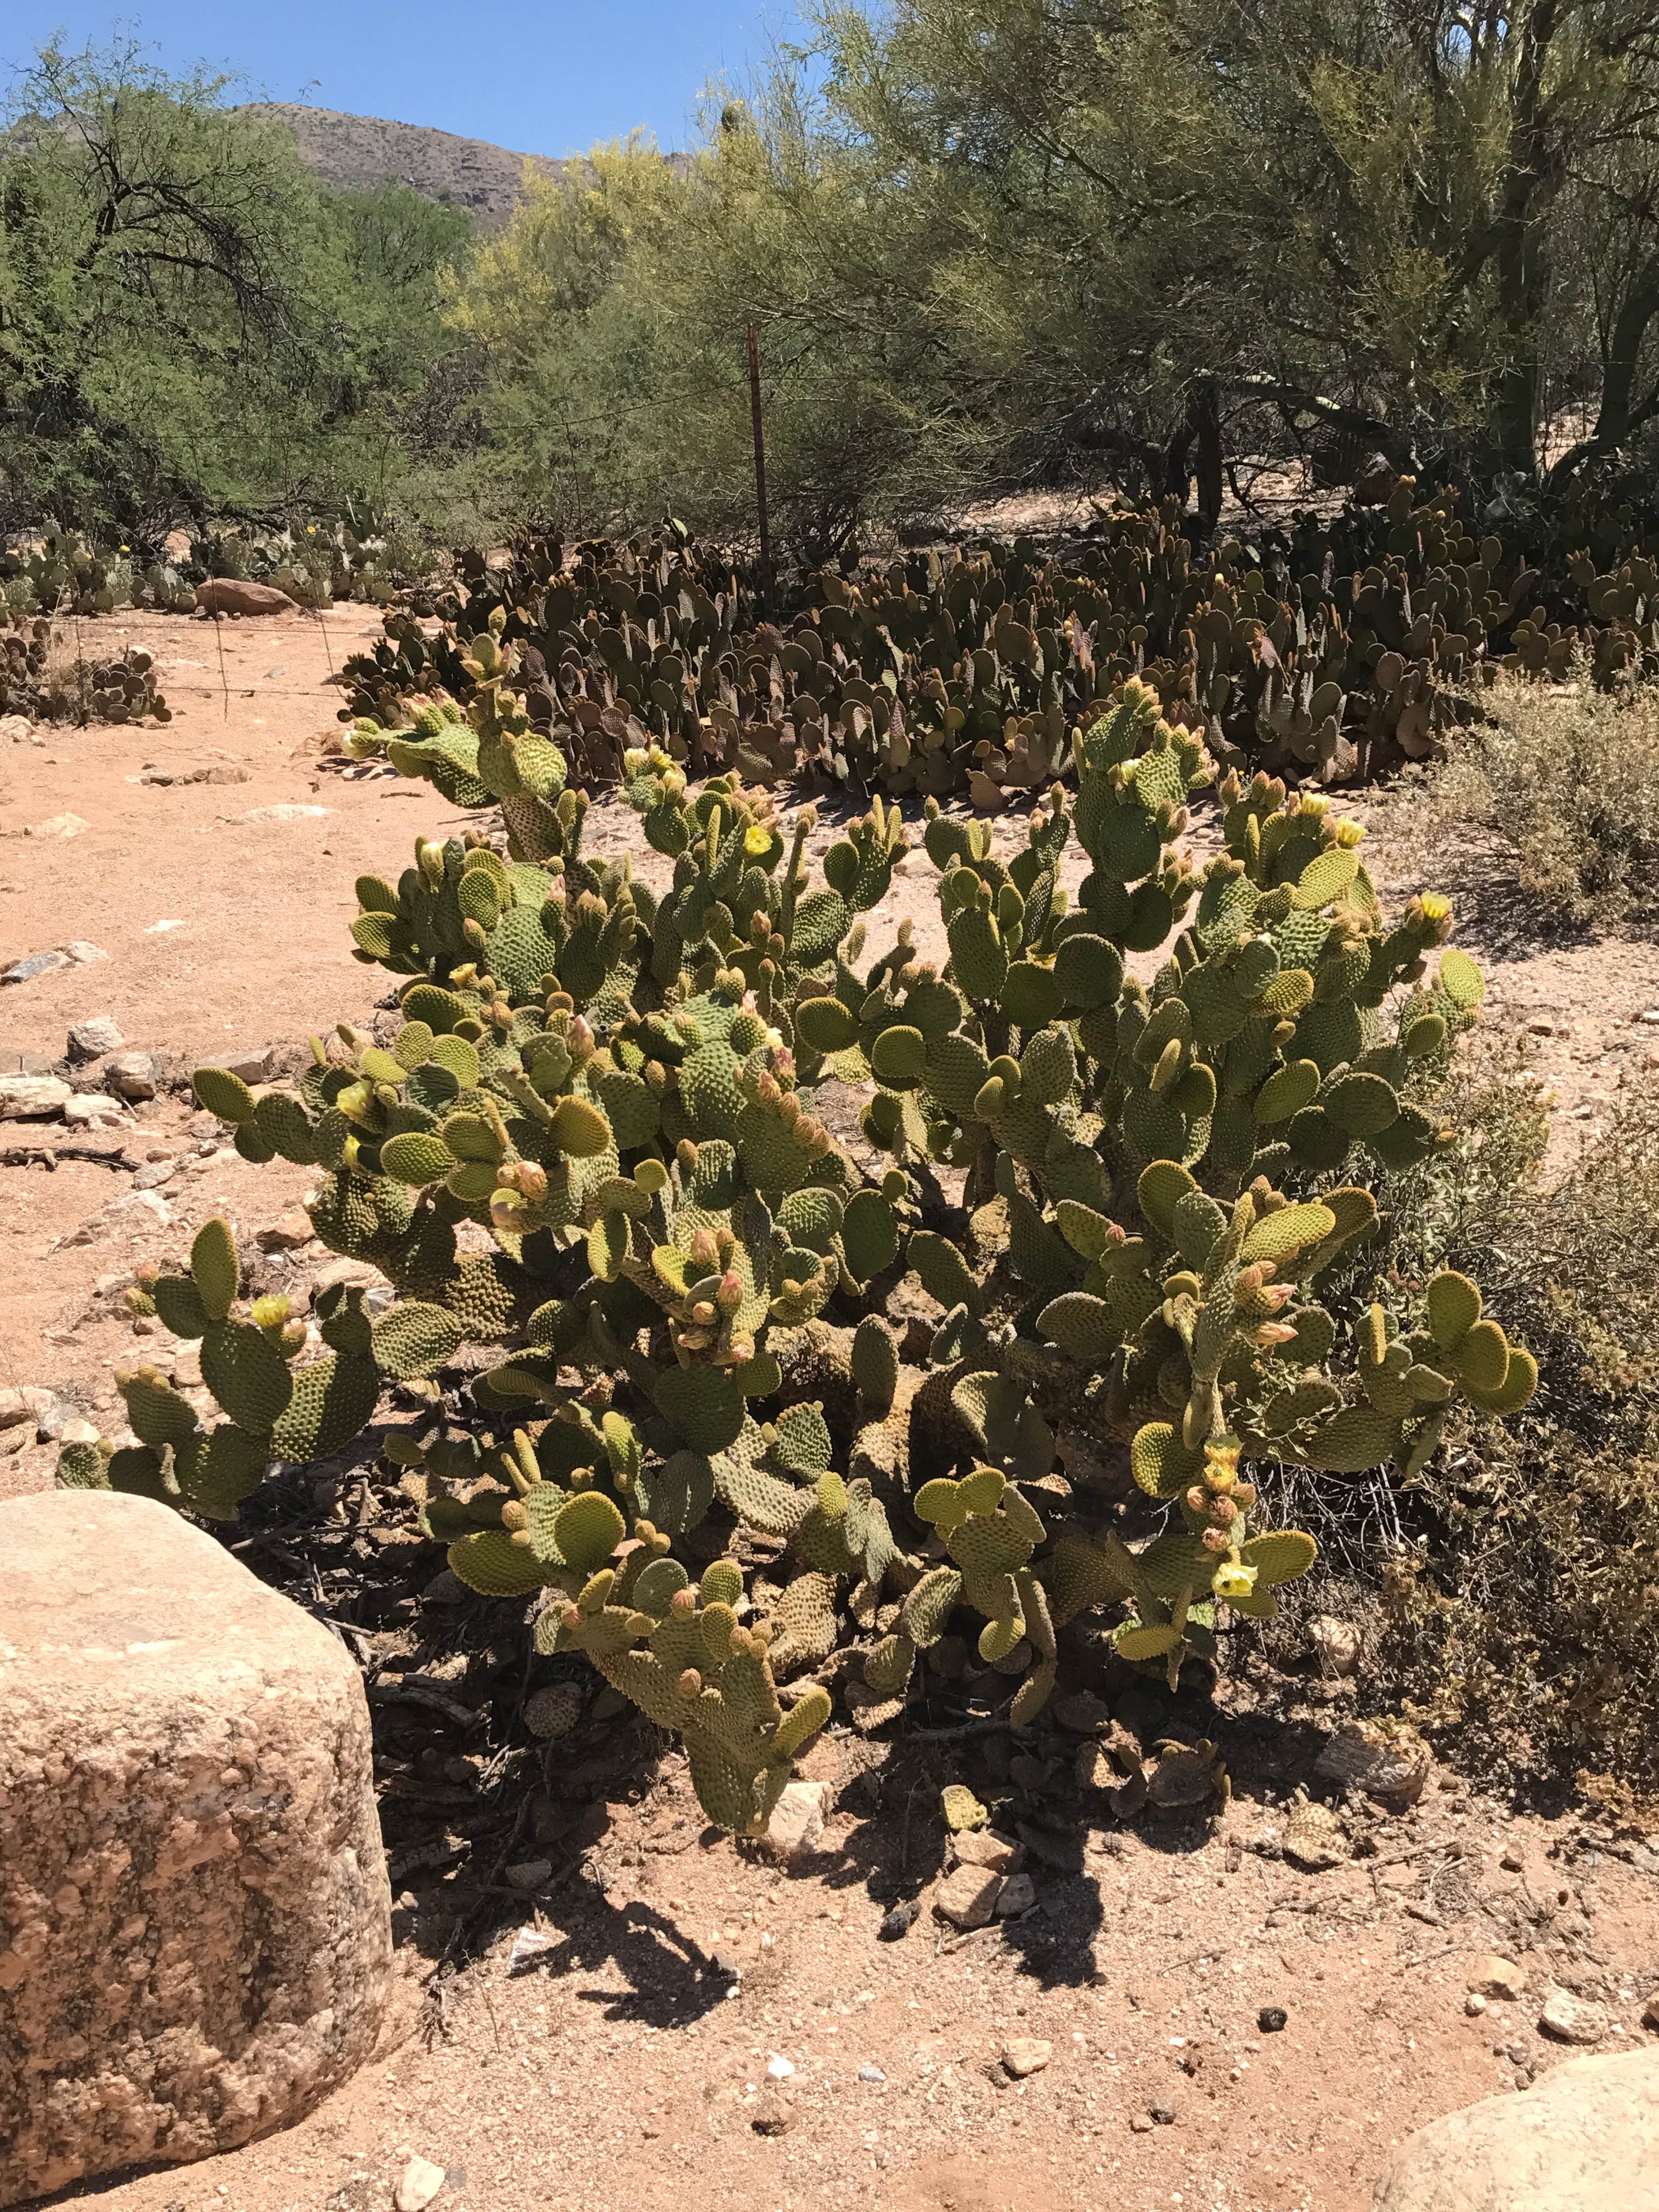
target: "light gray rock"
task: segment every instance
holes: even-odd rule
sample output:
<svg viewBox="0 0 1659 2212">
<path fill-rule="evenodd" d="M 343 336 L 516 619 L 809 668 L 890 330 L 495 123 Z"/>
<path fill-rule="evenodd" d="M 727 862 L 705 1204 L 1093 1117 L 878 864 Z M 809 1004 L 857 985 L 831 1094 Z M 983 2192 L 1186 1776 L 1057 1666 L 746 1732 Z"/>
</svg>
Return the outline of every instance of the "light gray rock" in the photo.
<svg viewBox="0 0 1659 2212">
<path fill-rule="evenodd" d="M 120 1097 L 131 1100 L 143 1100 L 155 1097 L 156 1090 L 155 1066 L 151 1056 L 142 1052 L 116 1054 L 105 1063 L 101 1074 L 109 1089 Z"/>
<path fill-rule="evenodd" d="M 793 1781 L 785 1786 L 768 1822 L 764 1840 L 773 1853 L 788 1861 L 808 1856 L 818 1849 L 823 1835 L 827 1787 L 823 1782 Z"/>
<path fill-rule="evenodd" d="M 77 964 L 91 964 L 106 960 L 110 957 L 105 950 L 86 940 L 70 940 L 59 948 L 69 960 Z"/>
<path fill-rule="evenodd" d="M 1429 2124 L 1401 2145 L 1376 2188 L 1373 2212 L 1659 2212 L 1659 2051 L 1644 2050 L 1606 2057 L 1581 2057 L 1557 2065 L 1526 2092 L 1494 2096 Z"/>
<path fill-rule="evenodd" d="M 161 1504 L 132 1496 L 66 1490 L 0 1504 L 0 2197 L 6 2206 L 128 2165 L 202 2159 L 290 2124 L 352 2074 L 374 2048 L 392 1986 L 390 1904 L 373 1790 L 368 1717 L 357 1669 L 329 1632 L 246 1571 L 219 1543 Z"/>
<path fill-rule="evenodd" d="M 92 1018 L 76 1024 L 69 1030 L 67 1039 L 67 1055 L 71 1060 L 87 1062 L 122 1049 L 125 1041 L 114 1021 L 107 1018 Z"/>
<path fill-rule="evenodd" d="M 59 1114 L 73 1093 L 70 1085 L 58 1077 L 46 1075 L 0 1075 L 0 1121 L 51 1118 Z"/>
<path fill-rule="evenodd" d="M 228 1055 L 214 1064 L 222 1066 L 249 1085 L 264 1083 L 270 1074 L 274 1056 L 272 1048 L 267 1046 L 256 1048 L 244 1048 Z"/>
<path fill-rule="evenodd" d="M 65 1103 L 63 1111 L 64 1121 L 71 1127 L 94 1127 L 119 1125 L 125 1117 L 125 1109 L 118 1099 L 101 1093 L 82 1093 L 72 1097 Z"/>
<path fill-rule="evenodd" d="M 252 810 L 240 818 L 249 824 L 289 823 L 307 819 L 322 818 L 331 811 L 320 805 L 302 803 L 285 802 L 269 805 Z"/>
<path fill-rule="evenodd" d="M 1540 2029 L 1560 2042 L 1586 2045 L 1596 2044 L 1606 2037 L 1609 2025 L 1608 2015 L 1601 2007 L 1563 1987 L 1556 1986 L 1548 1990 L 1540 2016 Z"/>
</svg>

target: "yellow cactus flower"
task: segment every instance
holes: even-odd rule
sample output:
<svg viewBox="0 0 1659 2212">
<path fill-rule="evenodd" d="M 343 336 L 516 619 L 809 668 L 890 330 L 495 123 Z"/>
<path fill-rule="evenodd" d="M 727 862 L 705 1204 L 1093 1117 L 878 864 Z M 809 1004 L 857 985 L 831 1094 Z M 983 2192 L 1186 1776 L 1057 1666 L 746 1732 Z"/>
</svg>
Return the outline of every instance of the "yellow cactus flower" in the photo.
<svg viewBox="0 0 1659 2212">
<path fill-rule="evenodd" d="M 1236 1600 L 1249 1596 L 1255 1589 L 1258 1570 L 1234 1559 L 1218 1568 L 1213 1579 L 1212 1586 L 1214 1595 L 1224 1600 Z"/>
</svg>

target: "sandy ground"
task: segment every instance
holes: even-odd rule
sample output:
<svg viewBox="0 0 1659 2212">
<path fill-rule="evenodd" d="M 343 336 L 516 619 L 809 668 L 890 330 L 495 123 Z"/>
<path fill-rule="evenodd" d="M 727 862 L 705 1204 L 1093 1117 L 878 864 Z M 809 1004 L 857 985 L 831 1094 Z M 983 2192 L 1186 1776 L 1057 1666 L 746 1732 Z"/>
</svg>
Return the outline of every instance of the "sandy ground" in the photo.
<svg viewBox="0 0 1659 2212">
<path fill-rule="evenodd" d="M 627 1722 L 588 1721 L 531 1805 L 550 1872 L 473 1966 L 421 1994 L 458 1923 L 501 1884 L 501 1836 L 471 1850 L 468 1790 L 434 1786 L 423 1827 L 389 1817 L 406 1998 L 383 2057 L 301 2127 L 224 2159 L 83 2191 L 115 2212 L 375 2212 L 412 2152 L 447 2167 L 440 2211 L 525 2212 L 571 2197 L 592 2212 L 655 2212 L 691 2190 L 781 2210 L 873 2205 L 901 2212 L 1072 2212 L 1102 2197 L 1210 2212 L 1362 2212 L 1391 2144 L 1437 2113 L 1523 2081 L 1564 2053 L 1537 2028 L 1544 1990 L 1565 1983 L 1607 2008 L 1609 2048 L 1641 2038 L 1659 1937 L 1659 1859 L 1575 1823 L 1517 1816 L 1439 1775 L 1414 1813 L 1354 1819 L 1351 1861 L 1307 1874 L 1279 1852 L 1287 1800 L 1343 1706 L 1340 1686 L 1291 1681 L 1267 1712 L 1255 1685 L 1222 1683 L 1213 1708 L 1170 1721 L 1219 1729 L 1238 1794 L 1222 1820 L 1120 1831 L 1070 1790 L 1071 1740 L 1052 1722 L 1010 1764 L 1007 1743 L 874 1745 L 833 1734 L 811 1756 L 836 1801 L 823 1855 L 787 1871 L 702 1826 L 679 1759 Z M 428 787 L 344 771 L 323 749 L 336 725 L 328 677 L 367 621 L 347 611 L 223 626 L 148 617 L 103 626 L 155 652 L 175 719 L 165 728 L 64 731 L 0 751 L 0 965 L 75 939 L 107 954 L 0 992 L 1 1068 L 55 1064 L 73 1022 L 112 1018 L 129 1048 L 161 1055 L 161 1091 L 113 1129 L 73 1133 L 52 1121 L 0 1127 L 0 1385 L 32 1384 L 113 1427 L 112 1366 L 147 1356 L 119 1300 L 138 1259 L 182 1254 L 201 1219 L 223 1210 L 251 1245 L 304 1190 L 307 1170 L 245 1165 L 194 1112 L 181 1076 L 200 1057 L 297 1049 L 313 1027 L 369 1018 L 388 979 L 350 958 L 353 876 L 401 867 L 416 836 L 451 826 Z M 1559 1098 L 1562 1160 L 1659 1055 L 1659 951 L 1647 942 L 1537 944 L 1526 916 L 1473 907 L 1462 938 L 1489 969 L 1491 1034 L 1516 1036 Z M 927 1904 L 944 1852 L 938 1788 L 968 1778 L 1030 1842 L 1036 1902 L 1024 1917 L 961 1942 Z M 477 1605 L 462 1638 L 483 1728 L 522 1701 L 517 1612 Z M 392 1620 L 442 1565 L 363 1492 L 362 1551 L 396 1564 Z M 1466 2012 L 1470 1962 L 1494 1948 L 1526 1965 L 1526 1997 Z M 928 943 L 933 871 L 918 858 L 870 924 L 872 947 L 909 911 Z M 0 1498 L 50 1482 L 53 1448 L 0 1431 Z M 604 850 L 637 849 L 637 825 L 613 799 L 595 809 L 592 840 Z M 1048 2067 L 1018 2081 L 999 2063 L 1010 2036 L 1048 2039 Z M 477 1754 L 428 1718 L 422 1773 Z M 398 1707 L 377 1715 L 389 1771 L 416 1756 Z M 539 1926 L 553 1947 L 514 1974 L 507 1951 L 515 1926 Z M 416 1664 L 410 1632 L 370 1637 L 376 1669 Z M 902 1941 L 878 1940 L 890 1904 L 919 1894 L 924 1909 Z M 1389 806 L 1358 802 L 1387 881 Z M 1445 854 L 1447 887 L 1479 889 L 1471 855 Z M 30 834 L 68 811 L 86 825 L 70 837 Z M 764 2069 L 775 2052 L 796 2070 L 769 2092 Z M 1281 2033 L 1257 2025 L 1267 2006 L 1288 2013 Z M 325 811 L 251 822 L 270 805 Z M 221 781 L 145 782 L 205 769 Z"/>
</svg>

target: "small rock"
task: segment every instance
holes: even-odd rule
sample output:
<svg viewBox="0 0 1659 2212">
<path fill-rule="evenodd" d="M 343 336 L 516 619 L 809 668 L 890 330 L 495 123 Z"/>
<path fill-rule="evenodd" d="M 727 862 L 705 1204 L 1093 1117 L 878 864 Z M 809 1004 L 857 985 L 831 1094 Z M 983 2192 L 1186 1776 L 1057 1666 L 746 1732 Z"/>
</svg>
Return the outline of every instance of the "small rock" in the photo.
<svg viewBox="0 0 1659 2212">
<path fill-rule="evenodd" d="M 158 1227 L 169 1226 L 173 1218 L 172 1209 L 156 1190 L 132 1190 L 116 1203 L 118 1208 L 141 1210 L 148 1213 Z"/>
<path fill-rule="evenodd" d="M 156 1083 L 155 1062 L 149 1054 L 134 1052 L 116 1054 L 105 1062 L 102 1077 L 109 1088 L 122 1098 L 137 1101 L 155 1097 Z"/>
<path fill-rule="evenodd" d="M 73 812 L 64 811 L 38 824 L 26 828 L 24 835 L 38 837 L 71 838 L 86 831 L 91 825 Z"/>
<path fill-rule="evenodd" d="M 256 1049 L 246 1049 L 229 1054 L 216 1063 L 250 1085 L 264 1082 L 270 1075 L 274 1055 L 272 1048 L 268 1046 Z"/>
<path fill-rule="evenodd" d="M 77 964 L 91 964 L 107 960 L 110 957 L 105 950 L 89 942 L 82 940 L 70 940 L 59 948 L 69 960 Z"/>
<path fill-rule="evenodd" d="M 1044 2069 L 1052 2060 L 1053 2046 L 1050 2041 L 1041 2038 L 1021 2037 L 1011 2039 L 1002 2049 L 1002 2063 L 1008 2073 L 1017 2078 L 1024 2078 Z"/>
<path fill-rule="evenodd" d="M 823 1834 L 827 1786 L 824 1783 L 794 1781 L 786 1785 L 770 1816 L 763 1841 L 776 1856 L 789 1861 L 807 1856 L 817 1850 Z"/>
<path fill-rule="evenodd" d="M 325 1262 L 311 1279 L 309 1288 L 313 1300 L 320 1291 L 337 1286 L 362 1287 L 367 1290 L 390 1287 L 384 1274 L 368 1263 L 340 1256 Z"/>
<path fill-rule="evenodd" d="M 59 951 L 52 950 L 33 954 L 16 963 L 0 976 L 0 981 L 7 984 L 22 984 L 45 975 L 67 967 L 71 963 L 67 955 Z"/>
<path fill-rule="evenodd" d="M 1512 1847 L 1506 1847 L 1500 1854 L 1498 1863 L 1501 1869 L 1508 1872 L 1517 1873 L 1523 1872 L 1525 1863 L 1520 1852 Z"/>
<path fill-rule="evenodd" d="M 40 1408 L 31 1402 L 31 1395 L 15 1388 L 0 1389 L 0 1430 L 6 1430 L 38 1419 Z"/>
<path fill-rule="evenodd" d="M 884 1917 L 878 1931 L 878 1940 L 891 1942 L 902 1939 L 914 1924 L 920 1915 L 921 1905 L 920 1898 L 912 1898 L 896 1904 Z"/>
<path fill-rule="evenodd" d="M 1357 1670 L 1363 1641 L 1358 1630 L 1350 1623 L 1334 1616 L 1322 1615 L 1313 1618 L 1308 1625 L 1308 1638 L 1324 1674 L 1341 1679 L 1351 1675 Z"/>
<path fill-rule="evenodd" d="M 1131 2130 L 1138 2134 L 1146 2134 L 1152 2131 L 1155 2124 L 1148 2113 L 1137 2112 L 1131 2116 L 1130 2124 Z"/>
<path fill-rule="evenodd" d="M 888 2078 L 883 2069 L 877 2065 L 866 2063 L 859 2067 L 857 2077 L 860 2082 L 874 2085 L 884 2085 Z"/>
<path fill-rule="evenodd" d="M 58 1114 L 73 1094 L 69 1084 L 58 1077 L 38 1075 L 0 1076 L 0 1121 L 13 1119 L 45 1119 Z"/>
<path fill-rule="evenodd" d="M 291 802 L 270 805 L 252 810 L 241 818 L 244 823 L 251 824 L 289 823 L 303 820 L 325 817 L 331 811 L 319 805 Z"/>
<path fill-rule="evenodd" d="M 1164 2100 L 1151 2105 L 1148 2109 L 1150 2117 L 1156 2125 L 1165 2126 L 1175 2124 L 1177 2116 L 1176 2107 Z"/>
<path fill-rule="evenodd" d="M 505 1873 L 505 1880 L 510 1887 L 524 1892 L 531 1892 L 539 1889 L 550 1879 L 553 1870 L 552 1862 L 544 1858 L 536 1858 L 519 1863 L 507 1868 Z"/>
<path fill-rule="evenodd" d="M 960 1929 L 971 1929 L 987 1925 L 992 1919 L 1003 1877 L 991 1870 L 964 1864 L 955 1869 L 939 1886 L 934 1895 L 934 1910 Z"/>
<path fill-rule="evenodd" d="M 1517 2001 L 1523 1995 L 1527 1978 L 1523 1968 L 1500 1954 L 1481 1954 L 1473 1962 L 1465 1984 L 1470 1992 L 1486 1998 L 1495 1998 L 1509 2002 Z"/>
<path fill-rule="evenodd" d="M 176 1163 L 170 1160 L 149 1163 L 136 1172 L 131 1180 L 131 1188 L 137 1191 L 143 1191 L 160 1188 L 173 1178 L 177 1171 Z"/>
<path fill-rule="evenodd" d="M 434 2162 L 418 2155 L 410 2158 L 395 2187 L 393 2201 L 396 2212 L 424 2212 L 445 2185 L 445 2169 Z"/>
<path fill-rule="evenodd" d="M 67 1036 L 67 1057 L 74 1061 L 91 1061 L 121 1048 L 125 1041 L 115 1023 L 107 1018 L 93 1018 L 71 1026 Z"/>
<path fill-rule="evenodd" d="M 793 2062 L 781 2054 L 773 2053 L 769 2057 L 765 2069 L 766 2078 L 772 2081 L 780 2081 L 793 2077 L 797 2070 Z"/>
<path fill-rule="evenodd" d="M 1601 2008 L 1558 1985 L 1548 1992 L 1538 2022 L 1541 2030 L 1559 2040 L 1583 2046 L 1595 2044 L 1607 2036 L 1608 2018 Z"/>
<path fill-rule="evenodd" d="M 65 1122 L 71 1127 L 91 1127 L 118 1126 L 125 1117 L 123 1106 L 118 1099 L 101 1093 L 77 1094 L 65 1103 L 63 1111 Z"/>
<path fill-rule="evenodd" d="M 1005 1919 L 1012 1918 L 1034 1908 L 1036 1901 L 1034 1884 L 1030 1876 L 1023 1873 L 1006 1879 L 996 1899 L 995 1917 Z"/>
<path fill-rule="evenodd" d="M 283 1214 L 275 1222 L 258 1232 L 256 1241 L 263 1250 L 269 1252 L 300 1249 L 313 1240 L 316 1233 L 308 1215 L 297 1207 Z"/>
<path fill-rule="evenodd" d="M 1262 2033 L 1274 2033 L 1283 2031 L 1288 2024 L 1288 2014 L 1285 2008 L 1275 2006 L 1263 2007 L 1258 2014 L 1258 2027 Z"/>
<path fill-rule="evenodd" d="M 1518 2067 L 1529 2063 L 1530 2054 L 1525 2046 L 1519 2044 L 1511 2044 L 1505 2048 L 1504 2054 L 1511 2063 Z"/>
<path fill-rule="evenodd" d="M 0 717 L 0 743 L 27 743 L 33 735 L 32 726 L 26 717 L 20 714 L 7 714 Z"/>
<path fill-rule="evenodd" d="M 756 2133 L 769 2136 L 781 2136 L 790 2126 L 792 2116 L 789 2106 L 779 2091 L 773 2089 L 761 2094 L 751 2115 L 750 2126 Z"/>
<path fill-rule="evenodd" d="M 516 1932 L 507 1960 L 509 1972 L 514 1972 L 557 1948 L 555 1939 L 535 1929 L 525 1927 Z"/>
<path fill-rule="evenodd" d="M 1024 1846 L 990 1828 L 960 1832 L 952 1838 L 952 1849 L 956 1864 L 978 1866 L 1002 1875 L 1012 1874 L 1023 1864 L 1025 1856 Z"/>
<path fill-rule="evenodd" d="M 1465 1997 L 1465 2013 L 1473 2018 L 1484 2014 L 1487 2008 L 1487 1998 L 1476 1992 L 1471 1992 Z"/>
</svg>

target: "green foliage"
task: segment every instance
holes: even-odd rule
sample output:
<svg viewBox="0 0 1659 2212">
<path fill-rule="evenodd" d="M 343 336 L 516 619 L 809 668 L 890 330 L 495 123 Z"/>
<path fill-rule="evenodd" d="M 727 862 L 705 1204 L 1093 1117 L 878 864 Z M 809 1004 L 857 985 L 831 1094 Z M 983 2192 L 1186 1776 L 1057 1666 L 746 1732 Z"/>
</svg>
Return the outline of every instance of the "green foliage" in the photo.
<svg viewBox="0 0 1659 2212">
<path fill-rule="evenodd" d="M 242 1155 L 314 1164 L 309 1215 L 326 1243 L 386 1273 L 401 1301 L 375 1321 L 354 1290 L 319 1297 L 319 1358 L 277 1301 L 242 1312 L 235 1249 L 222 1223 L 198 1237 L 189 1276 L 156 1275 L 147 1297 L 167 1327 L 201 1340 L 203 1378 L 229 1419 L 211 1428 L 153 1370 L 121 1379 L 136 1445 L 65 1461 L 65 1480 L 100 1480 L 225 1515 L 271 1457 L 301 1461 L 340 1451 L 373 1416 L 383 1383 L 440 1370 L 465 1341 L 501 1348 L 469 1386 L 476 1434 L 399 1431 L 395 1452 L 422 1527 L 481 1594 L 536 1601 L 543 1650 L 580 1649 L 655 1722 L 681 1730 L 710 1817 L 745 1831 L 763 1826 L 797 1752 L 831 1710 L 816 1682 L 785 1710 L 777 1686 L 834 1660 L 858 1726 L 893 1718 L 960 1613 L 977 1617 L 977 1661 L 1015 1681 L 1012 1717 L 1029 1720 L 1054 1687 L 1068 1623 L 1109 1604 L 1119 1655 L 1168 1674 L 1212 1649 L 1217 1613 L 1266 1621 L 1316 1553 L 1306 1534 L 1265 1524 L 1248 1462 L 1420 1471 L 1455 1400 L 1497 1413 L 1521 1407 L 1537 1374 L 1462 1275 L 1443 1269 L 1413 1297 L 1359 1279 L 1377 1207 L 1354 1172 L 1401 1172 L 1445 1149 L 1419 1036 L 1432 1018 L 1441 1060 L 1479 995 L 1478 970 L 1437 955 L 1451 927 L 1445 901 L 1419 897 L 1388 925 L 1348 825 L 1263 777 L 1222 782 L 1225 850 L 1197 872 L 1175 841 L 1213 767 L 1199 738 L 1162 720 L 1157 692 L 1132 678 L 1075 729 L 1076 808 L 1055 787 L 1006 864 L 979 825 L 927 816 L 951 957 L 939 973 L 916 960 L 909 927 L 865 967 L 863 914 L 883 900 L 908 841 L 880 800 L 828 848 L 818 883 L 803 861 L 812 810 L 783 836 L 766 793 L 715 775 L 696 793 L 661 744 L 623 756 L 629 799 L 673 873 L 661 895 L 582 852 L 584 811 L 507 681 L 508 659 L 489 628 L 471 640 L 470 709 L 398 741 L 438 785 L 462 772 L 504 805 L 507 854 L 475 836 L 417 846 L 400 878 L 359 878 L 356 953 L 401 978 L 402 1023 L 383 1047 L 341 1025 L 294 1091 L 198 1070 L 198 1097 L 233 1124 Z M 925 1374 L 906 1367 L 878 1310 L 906 1263 L 945 1309 Z M 813 1110 L 816 1085 L 856 1065 L 883 1172 L 859 1167 Z M 1071 1466 L 1113 1450 L 1146 1503 L 1139 1520 L 1102 1519 Z M 748 1595 L 729 1558 L 690 1577 L 737 1523 L 784 1542 Z M 1056 877 L 1074 833 L 1091 863 L 1072 909 Z M 1122 957 L 1179 927 L 1149 988 Z M 966 1170 L 962 1210 L 945 1206 L 938 1164 Z M 821 1026 L 829 996 L 853 1024 Z"/>
<path fill-rule="evenodd" d="M 0 516 L 8 529 L 37 529 L 45 520 L 156 549 L 173 524 L 203 514 L 345 507 L 354 489 L 366 487 L 381 501 L 401 491 L 424 459 L 411 414 L 441 360 L 457 348 L 437 314 L 437 270 L 463 251 L 468 221 L 397 185 L 361 196 L 331 191 L 308 173 L 289 133 L 257 114 L 227 105 L 228 84 L 204 71 L 174 79 L 144 64 L 131 45 L 74 55 L 48 46 L 19 74 L 0 143 Z M 161 566 L 137 587 L 158 604 L 176 604 L 178 586 Z"/>
</svg>

